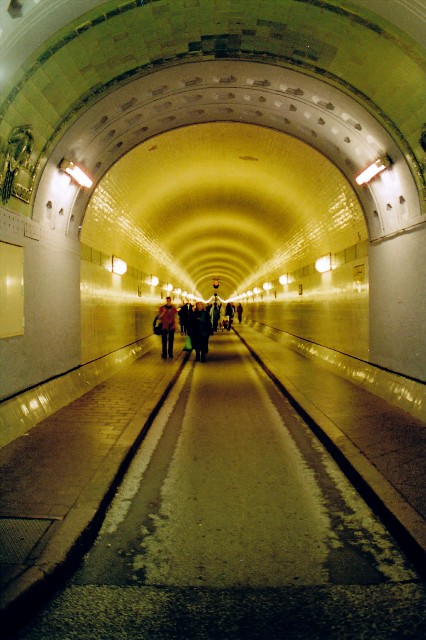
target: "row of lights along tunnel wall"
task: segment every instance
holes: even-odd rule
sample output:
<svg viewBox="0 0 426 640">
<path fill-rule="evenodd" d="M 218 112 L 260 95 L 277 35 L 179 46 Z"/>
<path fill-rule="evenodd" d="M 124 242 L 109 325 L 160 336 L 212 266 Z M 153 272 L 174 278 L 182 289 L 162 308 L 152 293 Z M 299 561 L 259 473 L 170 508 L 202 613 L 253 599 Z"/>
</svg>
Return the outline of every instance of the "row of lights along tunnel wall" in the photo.
<svg viewBox="0 0 426 640">
<path fill-rule="evenodd" d="M 88 188 L 92 187 L 93 181 L 85 170 L 69 160 L 63 158 L 59 165 L 59 169 L 65 172 L 79 187 Z M 361 172 L 355 179 L 358 185 L 366 184 L 391 165 L 391 160 L 387 155 L 379 158 L 373 163 Z M 315 265 L 316 270 L 321 273 L 329 271 L 333 268 L 331 254 L 328 254 L 316 260 Z M 123 275 L 127 272 L 127 264 L 124 260 L 112 255 L 112 264 L 111 269 L 114 274 Z M 183 298 L 194 299 L 194 295 L 180 289 L 181 288 L 174 289 L 173 284 L 167 283 L 162 287 L 169 293 L 173 292 L 177 295 L 182 295 Z M 262 292 L 260 288 L 254 288 L 254 289 L 233 297 L 237 299 L 251 297 Z M 155 276 L 150 276 L 147 283 L 152 286 L 158 286 L 160 280 Z M 284 285 L 289 284 L 289 279 L 288 274 L 282 274 L 279 279 L 279 284 Z M 274 286 L 269 282 L 265 282 L 262 288 L 267 292 Z"/>
</svg>

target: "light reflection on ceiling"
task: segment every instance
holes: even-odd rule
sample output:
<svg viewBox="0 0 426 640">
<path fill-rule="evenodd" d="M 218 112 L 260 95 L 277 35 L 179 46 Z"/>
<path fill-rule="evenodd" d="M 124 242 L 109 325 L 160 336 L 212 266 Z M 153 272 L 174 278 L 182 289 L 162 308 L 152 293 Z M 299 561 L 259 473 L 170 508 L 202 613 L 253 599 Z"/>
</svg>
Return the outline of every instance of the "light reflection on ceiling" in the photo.
<svg viewBox="0 0 426 640">
<path fill-rule="evenodd" d="M 148 253 L 158 271 L 157 275 L 165 281 L 173 274 L 175 287 L 191 290 L 205 298 L 211 294 L 212 281 L 217 278 L 221 284 L 221 296 L 226 297 L 274 278 L 302 264 L 312 262 L 325 252 L 342 250 L 367 238 L 367 230 L 362 210 L 352 189 L 338 169 L 320 153 L 299 140 L 266 128 L 236 123 L 211 123 L 178 129 L 158 136 L 134 149 L 112 167 L 96 189 L 86 212 L 81 238 L 84 243 L 122 257 L 138 269 Z"/>
</svg>

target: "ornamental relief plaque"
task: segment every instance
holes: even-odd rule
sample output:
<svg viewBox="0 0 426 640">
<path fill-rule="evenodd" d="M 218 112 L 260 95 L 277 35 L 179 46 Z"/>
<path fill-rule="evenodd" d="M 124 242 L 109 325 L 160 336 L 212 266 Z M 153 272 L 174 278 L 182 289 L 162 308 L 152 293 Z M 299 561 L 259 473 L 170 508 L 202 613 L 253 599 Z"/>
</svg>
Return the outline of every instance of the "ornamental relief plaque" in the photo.
<svg viewBox="0 0 426 640">
<path fill-rule="evenodd" d="M 11 197 L 13 196 L 29 204 L 34 182 L 35 168 L 30 163 L 30 159 L 34 144 L 34 138 L 32 134 L 30 126 L 19 126 L 14 129 L 7 142 L 3 147 L 1 156 L 5 159 L 0 167 L 0 186 L 2 203 L 6 204 Z"/>
</svg>

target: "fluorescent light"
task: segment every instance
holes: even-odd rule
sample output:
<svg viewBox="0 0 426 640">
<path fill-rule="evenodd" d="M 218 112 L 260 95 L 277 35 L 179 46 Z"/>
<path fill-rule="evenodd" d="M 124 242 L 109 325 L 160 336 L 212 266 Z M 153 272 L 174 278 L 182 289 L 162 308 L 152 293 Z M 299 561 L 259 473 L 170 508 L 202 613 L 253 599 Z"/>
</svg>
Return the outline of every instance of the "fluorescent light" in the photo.
<svg viewBox="0 0 426 640">
<path fill-rule="evenodd" d="M 113 273 L 120 275 L 122 275 L 126 273 L 127 269 L 127 263 L 124 261 L 114 256 L 112 258 L 112 269 Z"/>
<path fill-rule="evenodd" d="M 378 174 L 390 166 L 390 159 L 386 156 L 385 156 L 378 159 L 372 164 L 368 167 L 355 178 L 357 183 L 360 185 L 365 184 L 372 180 Z"/>
<path fill-rule="evenodd" d="M 93 180 L 86 174 L 84 170 L 69 160 L 63 159 L 60 164 L 59 168 L 69 175 L 73 180 L 83 187 L 89 188 L 93 185 Z"/>
</svg>

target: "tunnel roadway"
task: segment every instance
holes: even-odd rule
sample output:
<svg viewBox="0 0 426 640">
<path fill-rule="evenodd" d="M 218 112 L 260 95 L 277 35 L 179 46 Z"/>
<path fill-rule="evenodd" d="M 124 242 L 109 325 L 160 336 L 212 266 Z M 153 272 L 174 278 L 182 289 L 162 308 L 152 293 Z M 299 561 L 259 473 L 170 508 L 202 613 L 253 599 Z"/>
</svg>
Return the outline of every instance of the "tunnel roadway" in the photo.
<svg viewBox="0 0 426 640">
<path fill-rule="evenodd" d="M 355 639 L 424 638 L 424 586 L 387 531 L 370 510 L 311 431 L 254 360 L 235 334 L 224 332 L 212 337 L 207 363 L 195 363 L 192 355 L 144 440 L 110 508 L 96 542 L 72 578 L 52 602 L 16 636 L 21 640 L 179 639 L 300 638 Z"/>
</svg>

